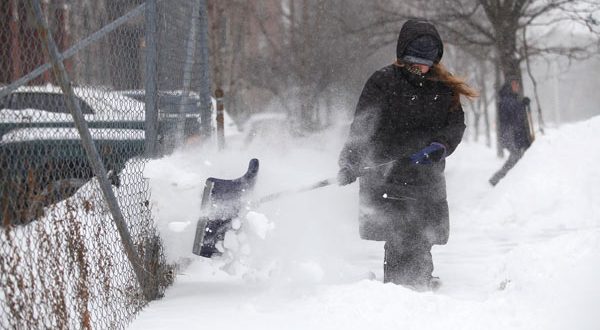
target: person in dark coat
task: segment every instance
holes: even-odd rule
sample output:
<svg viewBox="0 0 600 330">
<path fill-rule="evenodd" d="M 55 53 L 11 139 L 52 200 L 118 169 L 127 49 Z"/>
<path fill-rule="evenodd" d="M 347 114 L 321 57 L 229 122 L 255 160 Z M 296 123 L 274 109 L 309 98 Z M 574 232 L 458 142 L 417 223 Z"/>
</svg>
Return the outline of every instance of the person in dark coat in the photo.
<svg viewBox="0 0 600 330">
<path fill-rule="evenodd" d="M 499 139 L 501 147 L 507 149 L 510 153 L 508 158 L 500 170 L 495 173 L 489 181 L 492 186 L 495 186 L 515 165 L 520 160 L 524 153 L 530 146 L 533 139 L 531 134 L 530 125 L 527 113 L 527 108 L 530 102 L 529 98 L 525 97 L 521 99 L 519 93 L 521 87 L 519 78 L 515 77 L 509 77 L 499 92 L 498 118 L 499 130 Z"/>
<path fill-rule="evenodd" d="M 396 62 L 377 71 L 366 82 L 358 102 L 347 140 L 340 154 L 338 180 L 340 186 L 354 182 L 360 176 L 360 203 L 359 228 L 361 237 L 368 240 L 385 241 L 384 272 L 384 281 L 420 289 L 430 289 L 435 281 L 432 276 L 433 266 L 431 249 L 434 244 L 445 244 L 449 237 L 449 214 L 444 173 L 445 158 L 452 154 L 461 141 L 465 128 L 463 111 L 460 102 L 460 95 L 474 97 L 478 94 L 463 81 L 450 75 L 440 62 L 443 54 L 443 44 L 437 30 L 431 23 L 421 20 L 409 20 L 402 27 L 398 37 Z"/>
</svg>

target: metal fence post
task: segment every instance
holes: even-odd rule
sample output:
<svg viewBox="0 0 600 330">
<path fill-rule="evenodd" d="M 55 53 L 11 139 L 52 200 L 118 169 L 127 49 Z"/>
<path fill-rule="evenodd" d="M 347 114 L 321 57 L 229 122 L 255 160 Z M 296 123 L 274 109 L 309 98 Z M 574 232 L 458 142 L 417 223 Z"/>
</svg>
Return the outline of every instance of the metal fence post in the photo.
<svg viewBox="0 0 600 330">
<path fill-rule="evenodd" d="M 175 136 L 175 146 L 177 147 L 183 144 L 185 136 L 185 113 L 186 103 L 189 98 L 191 86 L 193 63 L 194 65 L 194 59 L 197 46 L 197 37 L 198 13 L 200 4 L 199 0 L 195 0 L 193 3 L 191 16 L 190 27 L 186 44 L 186 52 L 183 70 L 182 97 L 181 103 L 179 105 Z"/>
<path fill-rule="evenodd" d="M 157 109 L 158 101 L 158 93 L 157 84 L 158 80 L 157 69 L 158 62 L 156 37 L 157 29 L 156 21 L 157 17 L 156 10 L 157 12 L 156 0 L 146 0 L 145 25 L 145 72 L 145 148 L 146 156 L 150 158 L 157 156 L 156 146 L 157 142 L 158 118 L 158 113 Z"/>
<path fill-rule="evenodd" d="M 79 104 L 76 100 L 71 82 L 60 57 L 61 57 L 42 11 L 40 0 L 32 0 L 31 3 L 37 21 L 38 29 L 51 61 L 55 77 L 58 81 L 65 96 L 65 101 L 73 117 L 75 124 L 80 135 L 82 144 L 85 150 L 92 169 L 94 174 L 97 178 L 104 197 L 105 198 L 120 236 L 127 257 L 132 266 L 140 287 L 143 291 L 145 297 L 148 301 L 154 299 L 151 288 L 146 285 L 146 278 L 142 262 L 137 253 L 126 224 L 111 186 L 104 166 L 96 148 Z"/>
<path fill-rule="evenodd" d="M 200 56 L 200 91 L 201 113 L 201 123 L 203 140 L 205 141 L 210 138 L 212 131 L 212 112 L 211 87 L 209 53 L 208 40 L 208 17 L 207 4 L 206 0 L 199 0 L 199 12 L 200 34 L 199 38 Z"/>
<path fill-rule="evenodd" d="M 216 106 L 216 118 L 217 140 L 219 150 L 223 150 L 225 146 L 224 127 L 224 106 L 223 101 L 224 93 L 222 89 L 218 88 L 215 92 Z"/>
</svg>

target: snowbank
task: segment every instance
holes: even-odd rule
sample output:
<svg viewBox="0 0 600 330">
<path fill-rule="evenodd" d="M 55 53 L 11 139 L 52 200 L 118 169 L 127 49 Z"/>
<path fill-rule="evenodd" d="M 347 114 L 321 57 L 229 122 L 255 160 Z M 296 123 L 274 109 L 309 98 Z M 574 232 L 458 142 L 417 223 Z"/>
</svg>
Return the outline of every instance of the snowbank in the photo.
<svg viewBox="0 0 600 330">
<path fill-rule="evenodd" d="M 596 167 L 600 160 L 600 149 L 595 146 L 599 140 L 600 116 L 587 121 L 562 127 L 560 130 L 550 130 L 546 136 L 540 136 L 515 167 L 507 178 L 499 183 L 497 188 L 487 195 L 475 216 L 481 221 L 507 226 L 513 226 L 533 233 L 542 230 L 559 230 L 600 226 L 600 176 Z"/>
<path fill-rule="evenodd" d="M 518 164 L 500 184 L 493 188 L 486 181 L 504 162 L 495 157 L 495 151 L 475 143 L 464 142 L 448 160 L 447 175 L 451 222 L 451 237 L 448 245 L 434 247 L 435 274 L 441 277 L 444 284 L 438 293 L 419 293 L 394 285 L 381 283 L 382 243 L 359 240 L 357 229 L 357 186 L 329 187 L 263 205 L 242 219 L 240 223 L 258 221 L 251 244 L 235 257 L 210 260 L 191 256 L 191 244 L 204 179 L 208 176 L 228 178 L 240 176 L 252 156 L 262 160 L 256 190 L 257 196 L 301 186 L 335 175 L 337 154 L 345 133 L 340 129 L 315 138 L 296 141 L 294 147 L 272 153 L 267 150 L 233 150 L 223 153 L 206 150 L 191 149 L 149 164 L 147 174 L 151 183 L 158 224 L 165 240 L 170 260 L 191 259 L 191 265 L 181 273 L 163 300 L 152 303 L 133 325 L 134 329 L 184 328 L 255 329 L 551 329 L 597 329 L 600 325 L 600 318 L 594 310 L 600 303 L 600 286 L 594 281 L 600 267 L 600 213 L 598 208 L 600 176 L 594 165 L 600 161 L 600 149 L 593 147 L 600 130 L 600 117 L 564 127 L 540 136 Z M 189 223 L 188 227 L 173 229 L 172 222 Z M 365 280 L 371 272 L 375 273 L 376 280 Z"/>
</svg>

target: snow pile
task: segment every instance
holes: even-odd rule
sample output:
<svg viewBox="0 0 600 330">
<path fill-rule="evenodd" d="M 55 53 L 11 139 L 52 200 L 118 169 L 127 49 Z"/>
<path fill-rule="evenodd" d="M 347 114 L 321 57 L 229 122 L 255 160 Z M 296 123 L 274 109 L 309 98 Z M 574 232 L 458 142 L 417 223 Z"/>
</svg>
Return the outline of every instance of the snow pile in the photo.
<svg viewBox="0 0 600 330">
<path fill-rule="evenodd" d="M 176 153 L 170 157 L 149 162 L 145 167 L 144 176 L 149 178 L 151 193 L 151 207 L 157 227 L 160 233 L 166 248 L 167 263 L 174 263 L 189 253 L 193 242 L 196 223 L 200 215 L 200 201 L 205 178 L 197 171 L 200 166 L 211 166 L 191 153 L 186 156 L 182 153 Z"/>
<path fill-rule="evenodd" d="M 504 162 L 495 157 L 495 151 L 475 143 L 465 141 L 447 161 L 448 196 L 451 216 L 451 232 L 449 245 L 434 247 L 435 275 L 442 277 L 443 287 L 436 293 L 418 293 L 399 286 L 382 283 L 382 243 L 359 240 L 357 229 L 357 185 L 329 187 L 267 203 L 249 212 L 240 222 L 240 231 L 225 242 L 225 246 L 236 253 L 229 259 L 214 260 L 190 257 L 203 180 L 208 176 L 231 178 L 241 175 L 249 159 L 255 156 L 262 161 L 256 188 L 256 197 L 305 185 L 335 175 L 342 131 L 330 132 L 314 139 L 303 139 L 291 144 L 295 148 L 279 149 L 274 153 L 260 149 L 219 153 L 193 149 L 150 164 L 149 169 L 154 203 L 159 215 L 157 219 L 171 259 L 192 258 L 193 262 L 178 278 L 163 300 L 152 303 L 131 327 L 135 329 L 183 328 L 256 329 L 559 329 L 598 329 L 600 320 L 595 310 L 600 303 L 600 287 L 595 279 L 600 269 L 600 177 L 594 164 L 600 162 L 600 150 L 592 147 L 600 129 L 600 118 L 563 127 L 538 137 L 531 149 L 501 183 L 493 188 L 486 182 Z M 235 277 L 225 273 L 227 261 L 242 266 Z M 173 222 L 191 222 L 184 231 L 173 231 Z M 377 280 L 360 280 L 369 277 L 369 272 L 374 272 Z"/>
<path fill-rule="evenodd" d="M 512 307 L 522 311 L 527 311 L 527 317 L 538 322 L 546 323 L 543 328 L 548 329 L 597 329 L 600 324 L 600 318 L 597 313 L 597 307 L 600 303 L 600 287 L 597 280 L 597 275 L 600 271 L 600 229 L 582 230 L 542 242 L 524 244 L 511 251 L 506 257 L 505 270 L 498 275 L 505 280 L 506 288 L 502 298 L 514 305 Z"/>
<path fill-rule="evenodd" d="M 550 130 L 546 136 L 540 136 L 510 173 L 484 200 L 479 214 L 474 214 L 475 219 L 502 226 L 512 226 L 531 232 L 538 232 L 542 230 L 560 230 L 574 228 L 595 227 L 600 225 L 600 178 L 596 169 L 600 161 L 600 148 L 595 146 L 600 128 L 600 116 L 584 122 L 569 125 L 557 130 Z"/>
</svg>

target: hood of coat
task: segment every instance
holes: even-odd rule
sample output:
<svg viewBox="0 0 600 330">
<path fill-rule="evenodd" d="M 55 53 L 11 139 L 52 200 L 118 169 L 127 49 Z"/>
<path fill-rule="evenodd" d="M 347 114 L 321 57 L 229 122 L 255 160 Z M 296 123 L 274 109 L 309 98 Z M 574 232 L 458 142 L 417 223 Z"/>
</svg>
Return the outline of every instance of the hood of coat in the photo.
<svg viewBox="0 0 600 330">
<path fill-rule="evenodd" d="M 440 36 L 437 30 L 434 25 L 427 21 L 423 20 L 408 20 L 402 27 L 398 37 L 397 48 L 397 58 L 402 58 L 403 55 L 407 47 L 410 42 L 417 38 L 425 35 L 429 35 L 435 38 L 439 41 L 440 45 L 439 52 L 437 58 L 433 63 L 439 63 L 442 57 L 443 53 L 443 44 Z"/>
</svg>

